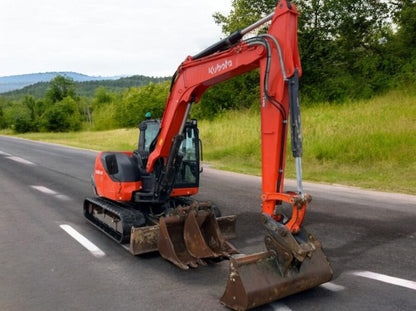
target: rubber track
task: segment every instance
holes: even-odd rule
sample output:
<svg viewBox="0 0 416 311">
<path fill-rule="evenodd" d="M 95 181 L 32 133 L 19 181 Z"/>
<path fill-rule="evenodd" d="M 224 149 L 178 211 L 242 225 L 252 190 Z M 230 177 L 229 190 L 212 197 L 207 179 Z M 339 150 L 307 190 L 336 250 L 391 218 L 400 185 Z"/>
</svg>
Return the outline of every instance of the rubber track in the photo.
<svg viewBox="0 0 416 311">
<path fill-rule="evenodd" d="M 145 219 L 143 213 L 137 210 L 123 204 L 100 197 L 87 197 L 84 201 L 84 215 L 88 221 L 116 241 L 121 244 L 129 242 L 131 233 L 131 226 L 139 227 L 145 225 Z M 114 215 L 118 216 L 120 218 L 122 225 L 122 232 L 118 232 L 89 213 L 89 203 L 100 207 Z"/>
</svg>

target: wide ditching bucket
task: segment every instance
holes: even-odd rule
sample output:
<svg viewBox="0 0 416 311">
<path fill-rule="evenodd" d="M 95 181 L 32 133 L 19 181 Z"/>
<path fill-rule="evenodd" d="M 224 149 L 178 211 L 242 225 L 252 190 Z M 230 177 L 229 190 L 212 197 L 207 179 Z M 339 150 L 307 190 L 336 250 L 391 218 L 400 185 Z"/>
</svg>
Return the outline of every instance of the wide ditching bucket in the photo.
<svg viewBox="0 0 416 311">
<path fill-rule="evenodd" d="M 233 310 L 247 310 L 317 286 L 331 280 L 333 273 L 332 269 L 322 249 L 320 242 L 302 228 L 294 237 L 284 225 L 276 222 L 267 215 L 263 215 L 264 222 L 268 232 L 265 238 L 265 243 L 268 251 L 249 255 L 235 255 L 230 258 L 230 270 L 226 288 L 220 302 Z"/>
<path fill-rule="evenodd" d="M 225 239 L 222 234 L 216 218 L 211 210 L 191 210 L 184 215 L 178 216 L 160 217 L 159 222 L 160 228 L 158 242 L 158 250 L 162 257 L 170 261 L 183 270 L 191 267 L 195 268 L 201 265 L 206 265 L 204 259 L 224 257 L 230 257 L 230 255 L 238 253 L 236 249 L 229 243 Z"/>
<path fill-rule="evenodd" d="M 134 255 L 138 255 L 156 251 L 159 251 L 162 257 L 170 261 L 180 268 L 183 269 L 195 268 L 206 263 L 204 259 L 228 257 L 239 252 L 226 240 L 232 239 L 236 237 L 236 215 L 216 217 L 214 211 L 211 207 L 210 203 L 198 203 L 189 206 L 177 209 L 176 212 L 168 216 L 160 217 L 155 226 L 131 227 L 130 244 L 130 252 Z"/>
</svg>

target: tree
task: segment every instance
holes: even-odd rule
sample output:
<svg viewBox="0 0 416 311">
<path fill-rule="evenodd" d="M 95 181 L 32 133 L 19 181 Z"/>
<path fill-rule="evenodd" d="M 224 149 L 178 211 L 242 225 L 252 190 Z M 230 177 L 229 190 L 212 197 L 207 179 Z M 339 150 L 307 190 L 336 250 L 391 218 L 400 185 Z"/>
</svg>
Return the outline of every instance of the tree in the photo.
<svg viewBox="0 0 416 311">
<path fill-rule="evenodd" d="M 237 76 L 220 84 L 214 86 L 206 91 L 203 95 L 200 102 L 192 108 L 192 117 L 199 119 L 212 119 L 219 114 L 226 110 L 235 109 L 245 109 L 253 106 L 258 107 L 259 103 L 260 86 L 259 85 L 259 73 L 255 70 L 240 76 Z"/>
<path fill-rule="evenodd" d="M 6 108 L 7 103 L 1 95 L 0 98 L 0 129 L 3 129 L 8 127 L 8 123 L 7 117 L 4 111 L 5 106 Z"/>
<path fill-rule="evenodd" d="M 58 75 L 50 81 L 50 85 L 46 93 L 46 98 L 52 102 L 53 103 L 55 103 L 61 101 L 66 97 L 70 97 L 74 99 L 76 99 L 77 98 L 75 90 L 74 82 L 72 78 L 59 75 Z"/>
<path fill-rule="evenodd" d="M 398 0 L 393 3 L 393 18 L 398 27 L 397 35 L 398 39 L 402 41 L 408 48 L 408 49 L 415 53 L 416 41 L 416 0 Z"/>
<path fill-rule="evenodd" d="M 237 30 L 242 29 L 250 25 L 258 20 L 263 16 L 270 13 L 275 9 L 276 5 L 276 0 L 232 0 L 232 7 L 231 11 L 228 16 L 222 14 L 217 12 L 213 16 L 216 23 L 222 26 L 223 33 L 227 35 Z"/>
<path fill-rule="evenodd" d="M 43 121 L 42 123 L 44 130 L 48 131 L 57 132 L 76 131 L 81 128 L 81 115 L 80 115 L 77 103 L 74 99 L 68 96 L 63 99 L 63 100 L 52 105 L 46 110 L 42 117 Z"/>
<path fill-rule="evenodd" d="M 119 126 L 124 127 L 131 127 L 136 126 L 143 120 L 146 113 L 150 112 L 153 118 L 161 118 L 163 114 L 164 109 L 169 90 L 169 82 L 164 82 L 159 84 L 155 84 L 151 83 L 147 86 L 136 88 L 131 88 L 125 92 L 124 92 L 121 100 L 115 112 L 115 118 Z"/>
<path fill-rule="evenodd" d="M 33 130 L 33 121 L 31 118 L 31 113 L 30 109 L 25 106 L 24 104 L 20 103 L 16 103 L 13 107 L 12 111 L 13 117 L 13 121 L 12 126 L 14 130 L 18 133 L 22 133 L 29 132 Z"/>
<path fill-rule="evenodd" d="M 7 123 L 6 122 L 4 115 L 3 109 L 0 105 L 0 129 L 2 129 L 6 128 Z"/>
<path fill-rule="evenodd" d="M 95 90 L 94 99 L 92 103 L 93 107 L 93 109 L 95 109 L 99 108 L 104 105 L 112 102 L 114 98 L 113 94 L 112 94 L 106 90 L 106 88 L 102 86 L 100 86 Z"/>
<path fill-rule="evenodd" d="M 348 97 L 355 97 L 366 96 L 374 91 L 374 70 L 379 69 L 380 53 L 380 43 L 377 39 L 386 28 L 389 14 L 388 7 L 385 1 L 371 0 L 300 0 L 295 2 L 300 13 L 298 27 L 299 33 L 298 38 L 303 70 L 303 75 L 301 84 L 303 97 L 306 96 L 315 101 L 338 100 Z M 267 0 L 233 0 L 232 9 L 228 17 L 218 13 L 214 15 L 215 21 L 222 26 L 223 32 L 227 34 L 238 29 L 242 29 L 275 9 L 276 2 Z"/>
<path fill-rule="evenodd" d="M 105 87 L 101 86 L 95 90 L 94 94 L 94 98 L 92 99 L 91 106 L 88 110 L 90 123 L 95 130 L 106 130 L 116 128 L 117 124 L 114 117 L 116 109 L 115 106 L 116 94 L 109 92 Z"/>
<path fill-rule="evenodd" d="M 392 74 L 396 74 L 396 79 L 403 85 L 409 85 L 409 82 L 415 83 L 416 81 L 415 75 L 416 67 L 416 0 L 398 0 L 393 3 L 393 19 L 397 26 L 397 34 L 388 42 L 389 54 L 394 55 L 393 62 L 395 70 L 392 70 Z"/>
</svg>

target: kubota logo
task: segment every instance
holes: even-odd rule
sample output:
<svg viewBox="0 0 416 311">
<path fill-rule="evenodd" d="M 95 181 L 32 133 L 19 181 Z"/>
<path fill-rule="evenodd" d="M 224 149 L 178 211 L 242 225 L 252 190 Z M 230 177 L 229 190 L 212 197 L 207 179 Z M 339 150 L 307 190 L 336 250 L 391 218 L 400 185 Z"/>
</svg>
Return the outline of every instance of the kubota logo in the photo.
<svg viewBox="0 0 416 311">
<path fill-rule="evenodd" d="M 215 66 L 210 66 L 208 69 L 208 73 L 212 75 L 220 72 L 229 68 L 233 66 L 233 64 L 231 60 L 226 60 L 222 63 L 220 63 Z"/>
</svg>

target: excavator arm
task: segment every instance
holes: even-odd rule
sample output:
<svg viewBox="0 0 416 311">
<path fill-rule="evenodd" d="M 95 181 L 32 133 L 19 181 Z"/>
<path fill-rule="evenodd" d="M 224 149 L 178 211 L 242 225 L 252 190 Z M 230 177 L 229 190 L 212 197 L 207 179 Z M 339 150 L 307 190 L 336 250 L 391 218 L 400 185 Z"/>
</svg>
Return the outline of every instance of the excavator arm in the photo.
<svg viewBox="0 0 416 311">
<path fill-rule="evenodd" d="M 262 188 L 263 212 L 279 220 L 279 216 L 274 214 L 276 202 L 283 201 L 290 203 L 296 202 L 295 212 L 299 214 L 289 225 L 292 232 L 296 232 L 300 227 L 309 197 L 300 193 L 283 194 L 283 186 L 285 159 L 285 151 L 290 105 L 298 102 L 297 89 L 297 81 L 301 73 L 300 57 L 298 53 L 297 30 L 297 12 L 295 6 L 283 0 L 277 7 L 276 11 L 254 25 L 235 33 L 211 47 L 193 57 L 189 56 L 178 68 L 174 76 L 161 124 L 160 131 L 154 151 L 150 154 L 146 168 L 148 172 L 153 172 L 155 164 L 160 158 L 164 159 L 164 176 L 158 180 L 164 184 L 175 175 L 172 164 L 177 147 L 192 104 L 197 103 L 203 94 L 209 87 L 257 68 L 260 68 L 260 86 L 262 157 Z M 244 40 L 238 40 L 247 32 L 271 20 L 267 34 Z M 168 197 L 168 193 L 163 195 L 155 191 L 159 196 Z M 293 116 L 298 119 L 299 113 Z M 298 205 L 304 206 L 299 210 Z"/>
</svg>

